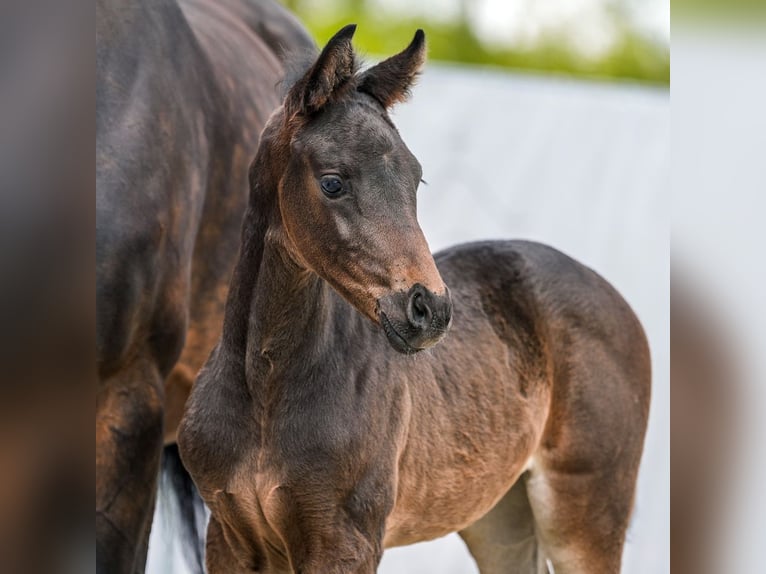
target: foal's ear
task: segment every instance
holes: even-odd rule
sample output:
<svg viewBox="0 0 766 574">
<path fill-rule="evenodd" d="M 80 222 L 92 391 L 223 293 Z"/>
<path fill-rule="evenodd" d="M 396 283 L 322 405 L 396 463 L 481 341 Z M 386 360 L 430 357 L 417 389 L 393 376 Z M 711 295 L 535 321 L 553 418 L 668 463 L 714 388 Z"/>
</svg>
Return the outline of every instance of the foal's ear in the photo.
<svg viewBox="0 0 766 574">
<path fill-rule="evenodd" d="M 286 97 L 284 105 L 287 118 L 290 119 L 298 114 L 308 114 L 318 111 L 329 101 L 335 92 L 346 86 L 353 77 L 355 72 L 355 59 L 351 41 L 356 29 L 356 24 L 350 24 L 341 29 L 329 40 L 316 61 L 308 71 L 290 90 Z"/>
<path fill-rule="evenodd" d="M 426 59 L 426 44 L 424 31 L 418 28 L 410 45 L 402 52 L 383 61 L 364 72 L 360 78 L 358 90 L 369 94 L 381 103 L 386 109 L 396 103 L 405 101 L 409 95 L 409 91 Z"/>
</svg>

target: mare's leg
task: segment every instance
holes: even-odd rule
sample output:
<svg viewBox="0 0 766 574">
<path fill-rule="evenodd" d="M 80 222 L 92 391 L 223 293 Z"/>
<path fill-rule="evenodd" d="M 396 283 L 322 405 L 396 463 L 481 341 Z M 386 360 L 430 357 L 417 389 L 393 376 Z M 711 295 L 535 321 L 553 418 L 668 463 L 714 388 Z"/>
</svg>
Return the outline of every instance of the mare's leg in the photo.
<svg viewBox="0 0 766 574">
<path fill-rule="evenodd" d="M 185 405 L 191 391 L 197 371 L 192 370 L 189 366 L 179 361 L 174 367 L 170 374 L 165 381 L 164 443 L 167 445 L 176 442 L 178 428 L 183 415 Z"/>
<path fill-rule="evenodd" d="M 534 574 L 547 572 L 536 538 L 534 519 L 527 495 L 524 475 L 517 482 L 491 510 L 477 522 L 459 532 L 476 562 L 481 574 Z"/>
<path fill-rule="evenodd" d="M 154 506 L 162 446 L 163 394 L 163 383 L 156 365 L 149 353 L 143 353 L 116 373 L 101 381 L 98 391 L 96 425 L 96 512 L 97 572 L 107 574 L 131 574 L 144 571 L 150 529 Z"/>
</svg>

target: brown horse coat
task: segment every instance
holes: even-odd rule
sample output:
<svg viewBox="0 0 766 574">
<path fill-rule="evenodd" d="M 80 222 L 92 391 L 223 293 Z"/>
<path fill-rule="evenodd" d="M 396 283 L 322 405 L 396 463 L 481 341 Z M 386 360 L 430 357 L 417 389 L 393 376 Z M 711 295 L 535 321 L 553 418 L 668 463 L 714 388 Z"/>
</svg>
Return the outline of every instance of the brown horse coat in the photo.
<svg viewBox="0 0 766 574">
<path fill-rule="evenodd" d="M 250 171 L 251 194 L 220 340 L 196 382 L 178 434 L 182 457 L 212 513 L 207 540 L 208 572 L 374 573 L 384 549 L 460 531 L 483 573 L 542 572 L 549 561 L 557 573 L 618 573 L 648 414 L 650 380 L 649 351 L 640 323 L 618 293 L 596 273 L 550 247 L 522 241 L 485 242 L 454 247 L 432 257 L 416 220 L 415 194 L 421 175 L 419 163 L 402 142 L 385 109 L 403 99 L 423 61 L 426 49 L 421 31 L 405 51 L 362 73 L 357 72 L 350 41 L 354 27 L 345 27 L 329 43 L 268 122 Z"/>
<path fill-rule="evenodd" d="M 97 5 L 96 174 L 97 347 L 99 384 L 96 421 L 96 524 L 98 572 L 143 572 L 162 443 L 172 441 L 193 379 L 219 335 L 224 302 L 236 252 L 247 194 L 246 171 L 266 119 L 279 102 L 276 87 L 283 74 L 282 59 L 290 49 L 312 49 L 313 43 L 293 18 L 274 2 L 170 0 L 125 3 L 100 0 Z"/>
</svg>

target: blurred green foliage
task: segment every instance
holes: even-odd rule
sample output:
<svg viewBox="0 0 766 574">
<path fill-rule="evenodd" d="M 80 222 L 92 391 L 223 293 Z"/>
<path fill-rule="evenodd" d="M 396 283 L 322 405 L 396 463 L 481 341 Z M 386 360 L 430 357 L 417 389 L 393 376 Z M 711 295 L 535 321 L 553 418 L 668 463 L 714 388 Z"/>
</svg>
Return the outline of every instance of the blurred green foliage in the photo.
<svg viewBox="0 0 766 574">
<path fill-rule="evenodd" d="M 504 68 L 562 74 L 597 79 L 628 80 L 665 85 L 670 83 L 670 59 L 668 47 L 651 41 L 618 20 L 614 22 L 618 29 L 617 40 L 610 49 L 596 57 L 587 57 L 572 48 L 566 40 L 551 33 L 531 47 L 525 48 L 485 45 L 476 35 L 464 18 L 452 21 L 393 15 L 387 12 L 383 16 L 360 1 L 335 3 L 335 9 L 319 10 L 299 0 L 284 0 L 286 5 L 300 18 L 321 45 L 345 24 L 356 23 L 358 27 L 354 40 L 359 51 L 372 55 L 387 55 L 398 52 L 410 41 L 415 30 L 421 28 L 425 29 L 429 45 L 429 59 L 478 65 L 500 66 Z"/>
<path fill-rule="evenodd" d="M 673 18 L 689 19 L 693 21 L 711 22 L 716 24 L 741 23 L 762 25 L 766 20 L 766 3 L 762 0 L 672 0 L 671 5 L 671 14 Z"/>
</svg>

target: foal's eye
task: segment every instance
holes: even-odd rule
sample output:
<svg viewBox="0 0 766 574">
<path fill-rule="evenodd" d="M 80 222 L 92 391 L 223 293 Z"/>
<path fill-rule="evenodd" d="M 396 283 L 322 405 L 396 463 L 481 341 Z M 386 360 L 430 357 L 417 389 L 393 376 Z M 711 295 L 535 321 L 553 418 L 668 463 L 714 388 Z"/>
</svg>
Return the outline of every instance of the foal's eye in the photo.
<svg viewBox="0 0 766 574">
<path fill-rule="evenodd" d="M 343 193 L 343 182 L 338 175 L 324 175 L 321 179 L 321 187 L 325 195 L 332 198 L 337 197 Z"/>
</svg>

